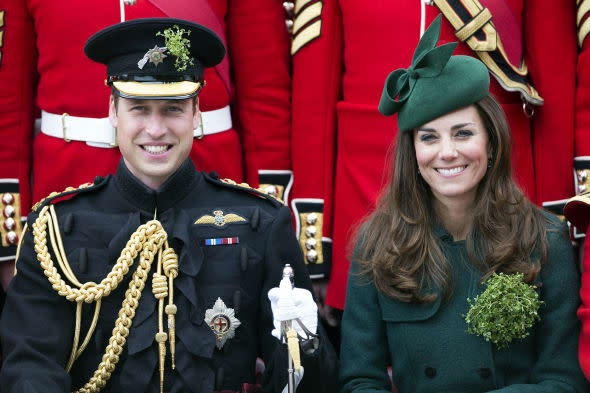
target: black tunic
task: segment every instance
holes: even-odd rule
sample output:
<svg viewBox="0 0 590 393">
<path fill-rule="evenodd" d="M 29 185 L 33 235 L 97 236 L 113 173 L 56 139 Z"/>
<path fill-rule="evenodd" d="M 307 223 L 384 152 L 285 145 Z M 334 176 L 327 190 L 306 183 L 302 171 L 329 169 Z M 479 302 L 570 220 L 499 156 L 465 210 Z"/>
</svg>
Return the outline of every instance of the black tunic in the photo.
<svg viewBox="0 0 590 393">
<path fill-rule="evenodd" d="M 72 197 L 55 204 L 66 255 L 73 271 L 80 282 L 99 282 L 109 273 L 133 232 L 142 224 L 152 219 L 155 211 L 179 260 L 179 275 L 174 281 L 174 301 L 178 308 L 176 316 L 176 370 L 171 370 L 168 345 L 164 391 L 205 393 L 223 389 L 239 391 L 243 383 L 255 383 L 255 360 L 258 355 L 266 362 L 263 391 L 281 391 L 286 383 L 286 349 L 271 334 L 273 318 L 267 294 L 269 289 L 279 284 L 285 263 L 294 267 L 296 287 L 311 289 L 311 283 L 296 239 L 293 233 L 289 210 L 276 201 L 221 182 L 214 173 L 209 175 L 196 171 L 191 161 L 187 160 L 157 192 L 148 188 L 132 175 L 122 161 L 115 175 L 96 179 L 94 186 L 74 193 Z M 68 374 L 65 370 L 72 346 L 75 322 L 75 305 L 53 290 L 36 257 L 30 227 L 37 217 L 39 209 L 28 217 L 29 225 L 17 264 L 18 273 L 11 283 L 0 325 L 4 360 L 0 376 L 0 389 L 4 392 L 70 392 L 83 386 L 94 373 L 105 351 L 132 274 L 138 265 L 139 256 L 117 289 L 103 299 L 98 325 L 89 345 Z M 143 290 L 123 353 L 103 392 L 159 392 L 158 348 L 154 338 L 158 330 L 158 303 L 151 291 L 151 275 L 157 267 L 154 259 L 149 277 Z M 297 392 L 327 392 L 336 389 L 334 352 L 327 339 L 320 339 L 320 348 L 312 355 L 302 357 L 306 376 Z M 221 350 L 217 349 L 215 336 L 204 319 L 206 310 L 212 308 L 217 298 L 221 298 L 227 307 L 234 309 L 241 324 Z M 194 223 L 199 218 L 220 210 L 225 214 L 237 214 L 246 220 L 221 226 Z M 94 309 L 94 304 L 85 304 L 83 310 L 81 341 L 88 330 Z M 205 239 L 237 238 L 238 244 L 206 246 Z M 49 245 L 54 265 L 59 268 Z"/>
</svg>

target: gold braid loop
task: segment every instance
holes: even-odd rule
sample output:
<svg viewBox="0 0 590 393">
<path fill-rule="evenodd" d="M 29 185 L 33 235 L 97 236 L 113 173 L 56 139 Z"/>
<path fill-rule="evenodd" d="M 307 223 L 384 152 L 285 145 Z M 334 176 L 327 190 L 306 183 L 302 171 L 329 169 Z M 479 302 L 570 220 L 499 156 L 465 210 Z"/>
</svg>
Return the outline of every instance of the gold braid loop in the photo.
<svg viewBox="0 0 590 393">
<path fill-rule="evenodd" d="M 137 231 L 130 238 L 113 268 L 106 277 L 99 284 L 89 285 L 85 285 L 81 288 L 73 288 L 63 280 L 54 265 L 49 254 L 47 245 L 46 232 L 48 217 L 47 213 L 48 208 L 46 205 L 41 211 L 39 216 L 33 225 L 33 230 L 35 246 L 37 257 L 43 268 L 44 272 L 52 286 L 60 295 L 65 297 L 70 301 L 82 301 L 90 303 L 110 294 L 119 284 L 127 273 L 142 246 L 150 236 L 154 236 L 157 226 L 151 221 L 139 227 Z M 153 251 L 150 258 L 149 250 L 147 256 L 142 256 L 147 259 L 153 260 Z M 159 222 L 155 221 L 158 225 L 160 230 L 165 234 Z"/>
<path fill-rule="evenodd" d="M 98 368 L 90 379 L 77 393 L 95 393 L 101 390 L 109 380 L 118 362 L 130 330 L 137 307 L 155 255 L 160 252 L 165 244 L 167 249 L 167 235 L 159 221 L 153 220 L 141 225 L 131 236 L 111 272 L 98 284 L 89 281 L 78 288 L 73 288 L 64 282 L 53 263 L 47 247 L 47 226 L 52 224 L 48 206 L 44 206 L 32 227 L 34 239 L 34 246 L 38 259 L 45 275 L 56 292 L 70 301 L 78 303 L 78 308 L 82 301 L 89 303 L 100 300 L 111 293 L 120 283 L 128 272 L 138 254 L 140 255 L 139 263 L 129 284 L 110 339 Z M 76 341 L 68 367 L 69 369 L 73 362 L 81 354 L 87 343 L 87 339 L 78 351 Z M 63 273 L 70 282 L 78 282 L 66 261 L 62 261 L 66 268 Z M 78 325 L 75 332 L 78 337 Z M 60 238 L 59 247 L 63 246 Z"/>
</svg>

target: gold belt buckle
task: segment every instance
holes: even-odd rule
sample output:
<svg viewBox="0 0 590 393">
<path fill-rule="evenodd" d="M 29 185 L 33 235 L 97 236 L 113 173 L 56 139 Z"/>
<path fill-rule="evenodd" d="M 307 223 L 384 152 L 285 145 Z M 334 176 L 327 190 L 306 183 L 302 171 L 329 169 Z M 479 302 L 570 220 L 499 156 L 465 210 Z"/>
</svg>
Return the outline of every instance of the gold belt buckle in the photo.
<svg viewBox="0 0 590 393">
<path fill-rule="evenodd" d="M 61 117 L 62 122 L 62 126 L 63 138 L 65 142 L 70 142 L 71 140 L 66 137 L 66 129 L 65 118 L 70 115 L 67 113 L 63 113 Z"/>
</svg>

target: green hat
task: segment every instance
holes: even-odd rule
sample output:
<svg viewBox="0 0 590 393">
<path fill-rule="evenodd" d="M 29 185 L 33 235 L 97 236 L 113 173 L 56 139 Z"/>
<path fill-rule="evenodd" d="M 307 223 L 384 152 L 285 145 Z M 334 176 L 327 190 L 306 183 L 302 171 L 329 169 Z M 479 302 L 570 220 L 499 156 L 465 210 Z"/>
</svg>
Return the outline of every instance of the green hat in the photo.
<svg viewBox="0 0 590 393">
<path fill-rule="evenodd" d="M 379 111 L 384 115 L 388 116 L 398 112 L 397 122 L 399 131 L 411 130 L 443 115 L 481 100 L 489 93 L 489 74 L 487 68 L 481 61 L 469 56 L 450 56 L 458 44 L 454 42 L 436 47 L 440 33 L 441 19 L 440 14 L 432 23 L 419 42 L 412 59 L 412 65 L 407 69 L 398 69 L 389 74 L 386 80 L 382 96 L 379 105 Z"/>
</svg>

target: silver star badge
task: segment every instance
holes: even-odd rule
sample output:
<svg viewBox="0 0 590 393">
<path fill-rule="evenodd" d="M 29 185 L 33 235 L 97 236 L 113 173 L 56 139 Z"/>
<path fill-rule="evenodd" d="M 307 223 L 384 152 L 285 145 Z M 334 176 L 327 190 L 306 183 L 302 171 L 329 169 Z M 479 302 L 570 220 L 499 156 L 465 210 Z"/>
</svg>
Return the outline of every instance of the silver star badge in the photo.
<svg viewBox="0 0 590 393">
<path fill-rule="evenodd" d="M 222 349 L 227 340 L 233 338 L 235 334 L 235 330 L 239 327 L 241 323 L 235 316 L 234 309 L 227 307 L 224 303 L 221 298 L 218 298 L 215 303 L 212 309 L 205 310 L 205 321 L 216 336 L 216 346 L 218 349 Z"/>
<path fill-rule="evenodd" d="M 148 61 L 152 63 L 156 66 L 163 62 L 164 58 L 166 58 L 165 51 L 167 51 L 167 47 L 158 47 L 157 45 L 152 49 L 148 50 L 141 60 L 138 62 L 138 66 L 141 70 Z"/>
</svg>

